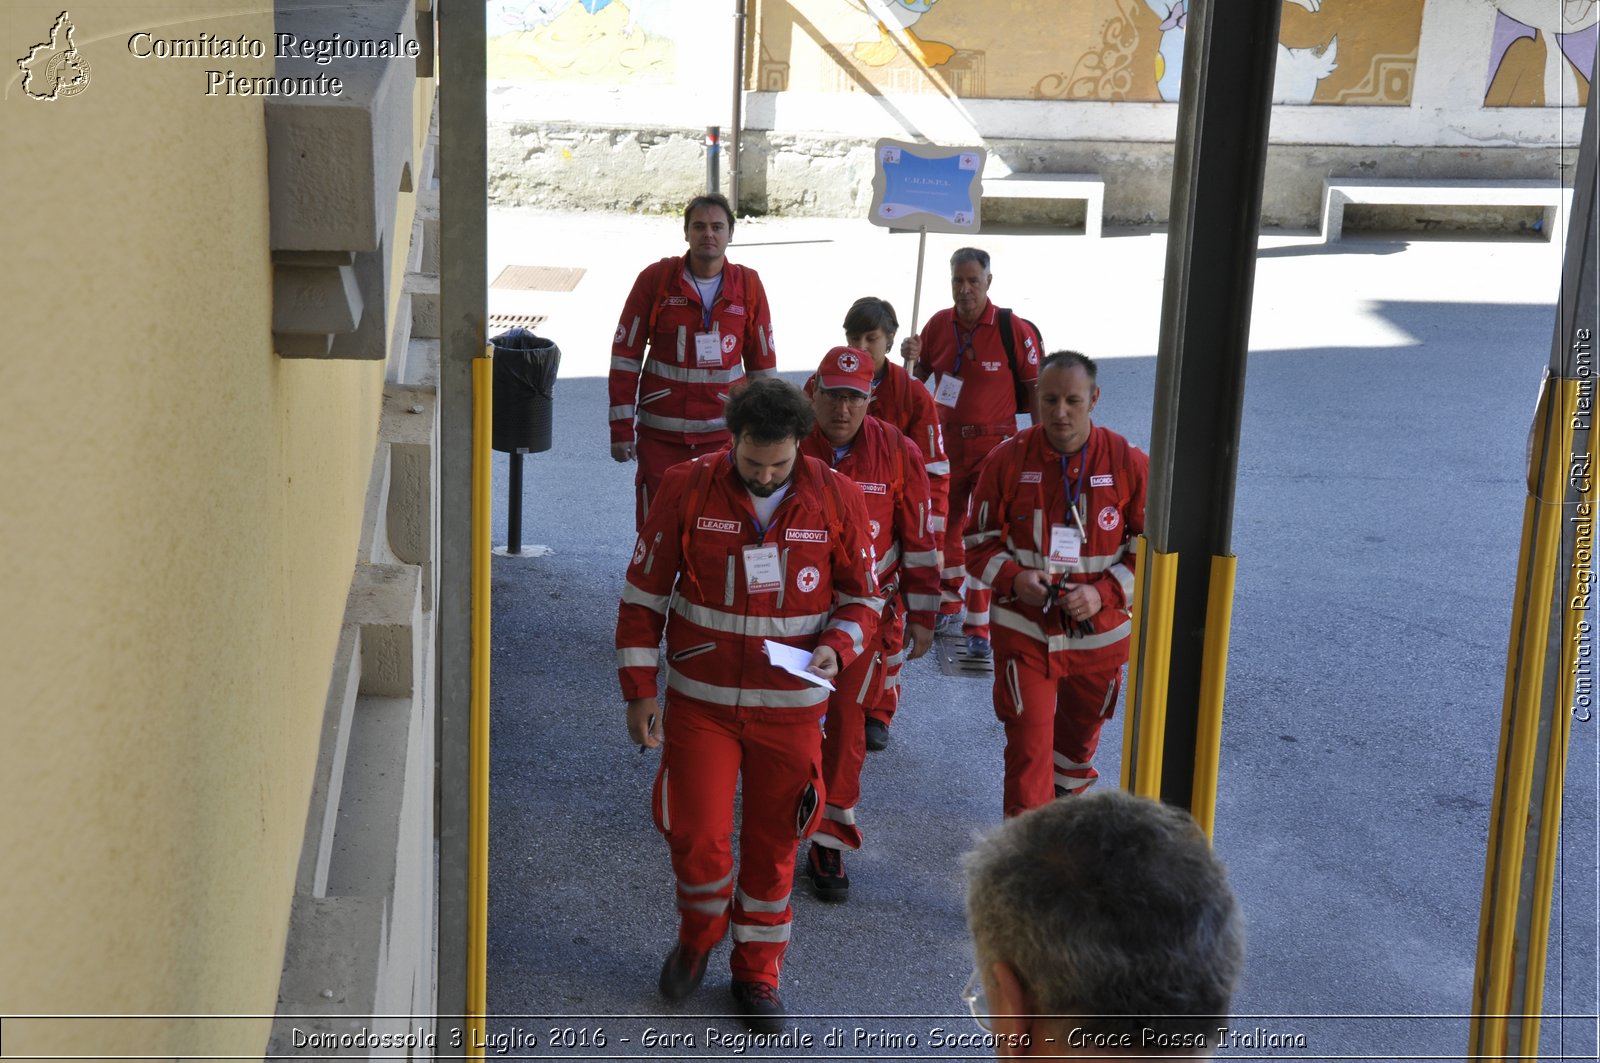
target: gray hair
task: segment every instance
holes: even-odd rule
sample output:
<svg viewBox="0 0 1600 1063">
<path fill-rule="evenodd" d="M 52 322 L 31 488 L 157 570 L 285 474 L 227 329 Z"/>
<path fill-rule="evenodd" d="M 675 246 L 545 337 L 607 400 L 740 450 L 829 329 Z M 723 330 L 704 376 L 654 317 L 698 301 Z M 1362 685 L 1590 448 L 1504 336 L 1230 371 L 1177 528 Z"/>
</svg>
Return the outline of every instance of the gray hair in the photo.
<svg viewBox="0 0 1600 1063">
<path fill-rule="evenodd" d="M 986 274 L 991 272 L 991 263 L 990 256 L 986 251 L 973 247 L 964 247 L 956 250 L 951 256 L 950 265 L 952 273 L 959 265 L 970 262 L 976 262 Z"/>
<path fill-rule="evenodd" d="M 1010 820 L 983 840 L 966 856 L 968 919 L 981 969 L 1003 960 L 1015 970 L 1039 1014 L 1068 1016 L 1086 1033 L 1131 1034 L 1139 1045 L 1146 1031 L 1211 1041 L 1226 1018 L 1243 962 L 1244 944 L 1242 921 L 1223 866 L 1194 820 L 1183 810 L 1114 790 L 1061 799 Z"/>
</svg>

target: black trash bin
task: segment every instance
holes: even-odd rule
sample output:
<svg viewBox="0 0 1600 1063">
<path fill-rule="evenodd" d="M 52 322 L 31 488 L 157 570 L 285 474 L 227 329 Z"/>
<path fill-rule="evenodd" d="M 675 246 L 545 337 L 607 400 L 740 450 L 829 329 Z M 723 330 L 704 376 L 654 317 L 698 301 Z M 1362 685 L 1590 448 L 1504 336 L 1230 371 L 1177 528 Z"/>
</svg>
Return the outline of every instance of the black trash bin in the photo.
<svg viewBox="0 0 1600 1063">
<path fill-rule="evenodd" d="M 552 445 L 553 409 L 553 391 L 560 360 L 560 350 L 555 343 L 523 328 L 515 328 L 492 338 L 494 353 L 492 446 L 494 450 L 510 453 L 537 453 L 549 450 Z"/>
</svg>

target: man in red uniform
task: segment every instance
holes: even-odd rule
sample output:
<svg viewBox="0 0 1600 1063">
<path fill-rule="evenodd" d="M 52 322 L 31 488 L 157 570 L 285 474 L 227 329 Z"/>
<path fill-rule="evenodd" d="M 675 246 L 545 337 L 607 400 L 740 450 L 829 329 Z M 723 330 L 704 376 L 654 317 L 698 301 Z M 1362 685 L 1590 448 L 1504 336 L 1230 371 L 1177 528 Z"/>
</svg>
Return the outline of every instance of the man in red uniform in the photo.
<svg viewBox="0 0 1600 1063">
<path fill-rule="evenodd" d="M 962 526 L 968 499 L 984 458 L 998 443 L 1016 432 L 1016 414 L 1031 414 L 1041 343 L 1035 328 L 1009 311 L 993 306 L 987 295 L 993 279 L 987 252 L 971 247 L 958 249 L 951 257 L 951 279 L 954 307 L 933 314 L 918 337 L 907 337 L 902 344 L 902 355 L 931 390 L 943 424 L 944 439 L 951 465 L 948 502 L 949 518 L 943 544 L 941 622 L 959 612 L 962 605 L 963 559 Z M 968 574 L 965 592 L 966 616 L 963 626 L 970 656 L 990 656 L 990 594 L 987 585 Z M 1010 330 L 1010 352 L 1002 331 Z"/>
<path fill-rule="evenodd" d="M 1148 458 L 1120 435 L 1092 424 L 1091 413 L 1099 397 L 1094 362 L 1080 353 L 1060 351 L 1046 358 L 1038 378 L 1039 424 L 998 445 L 984 465 L 972 498 L 966 538 L 968 572 L 994 588 L 993 616 L 996 662 L 993 696 L 995 711 L 1005 728 L 1004 814 L 1009 817 L 1089 787 L 1098 776 L 1092 764 L 1102 725 L 1113 713 L 1127 659 L 1134 585 L 1135 539 L 1143 530 Z"/>
<path fill-rule="evenodd" d="M 618 615 L 616 638 L 618 671 L 632 741 L 664 750 L 651 804 L 656 824 L 668 841 L 677 886 L 678 942 L 663 964 L 658 985 L 667 1000 L 682 1000 L 700 984 L 710 952 L 732 925 L 733 1000 L 753 1030 L 779 1031 L 785 1014 L 776 989 L 790 929 L 790 898 L 797 844 L 815 831 L 822 807 L 820 727 L 829 691 L 778 666 L 783 652 L 799 657 L 793 668 L 830 680 L 872 645 L 883 602 L 877 592 L 864 496 L 853 482 L 797 450 L 814 422 L 810 405 L 798 389 L 779 379 L 757 379 L 740 389 L 725 406 L 733 447 L 669 469 L 634 550 Z M 735 880 L 731 847 L 735 789 L 742 779 L 741 863 Z M 657 706 L 657 657 L 666 628 L 666 708 Z"/>
<path fill-rule="evenodd" d="M 894 426 L 911 439 L 922 453 L 930 488 L 928 530 L 933 534 L 936 551 L 942 543 L 947 520 L 950 464 L 944 449 L 943 434 L 931 395 L 903 368 L 890 362 L 887 356 L 899 327 L 893 306 L 879 297 L 864 297 L 852 303 L 843 323 L 847 345 L 872 355 L 872 392 L 867 414 Z M 887 748 L 889 727 L 898 705 L 900 672 L 906 657 L 899 651 L 888 659 L 884 685 L 876 701 L 868 705 L 865 725 L 866 749 L 876 751 Z M 900 631 L 896 645 L 904 645 L 903 616 L 894 620 Z M 808 395 L 814 394 L 814 376 L 804 385 Z"/>
<path fill-rule="evenodd" d="M 729 438 L 722 416 L 723 403 L 741 379 L 776 373 L 767 295 L 755 270 L 729 263 L 724 255 L 734 227 L 733 210 L 724 196 L 711 194 L 695 197 L 684 211 L 687 254 L 663 259 L 641 271 L 630 292 L 615 333 L 609 379 L 611 454 L 618 463 L 636 458 L 636 527 L 641 528 L 665 471 L 676 463 L 726 447 Z"/>
<path fill-rule="evenodd" d="M 816 425 L 800 446 L 801 453 L 816 458 L 855 481 L 864 492 L 874 553 L 876 578 L 885 605 L 875 641 L 839 677 L 828 704 L 822 751 L 825 804 L 823 818 L 808 854 L 806 869 L 817 897 L 826 901 L 845 901 L 849 886 L 841 852 L 860 848 L 862 840 L 855 813 L 860 796 L 860 778 L 866 751 L 865 712 L 881 701 L 890 663 L 904 658 L 902 613 L 908 617 L 912 640 L 909 658 L 919 657 L 931 646 L 938 599 L 938 564 L 928 524 L 928 482 L 921 451 L 895 427 L 867 414 L 873 381 L 873 362 L 868 352 L 847 346 L 829 350 L 813 379 Z"/>
</svg>

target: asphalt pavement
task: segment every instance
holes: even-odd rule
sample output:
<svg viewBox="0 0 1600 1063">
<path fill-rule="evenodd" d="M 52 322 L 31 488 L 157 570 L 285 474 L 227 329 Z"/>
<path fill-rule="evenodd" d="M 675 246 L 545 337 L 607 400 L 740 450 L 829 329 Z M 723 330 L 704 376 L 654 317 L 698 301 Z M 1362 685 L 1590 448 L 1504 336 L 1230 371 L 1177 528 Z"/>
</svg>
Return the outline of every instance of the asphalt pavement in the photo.
<svg viewBox="0 0 1600 1063">
<path fill-rule="evenodd" d="M 1221 1058 L 1457 1058 L 1465 1052 L 1531 416 L 1551 343 L 1561 248 L 1524 240 L 1356 237 L 1330 247 L 1293 232 L 1261 239 L 1233 534 L 1237 571 L 1215 838 L 1246 914 L 1249 958 Z M 649 794 L 658 756 L 628 743 L 614 670 L 613 625 L 633 537 L 631 471 L 608 458 L 605 375 L 616 317 L 633 276 L 648 262 L 683 250 L 678 219 L 492 211 L 488 277 L 509 263 L 583 269 L 571 292 L 491 292 L 491 312 L 536 312 L 563 353 L 552 450 L 527 457 L 522 541 L 548 553 L 495 558 L 489 981 L 490 1032 L 513 1058 L 991 1058 L 958 995 L 973 966 L 962 910 L 961 854 L 1000 820 L 1001 734 L 986 681 L 943 676 L 929 659 L 910 664 L 890 748 L 867 756 L 859 814 L 867 847 L 848 858 L 850 901 L 825 906 L 798 880 L 782 991 L 793 1018 L 783 1044 L 753 1045 L 730 1018 L 726 942 L 699 992 L 680 1007 L 659 1000 L 654 979 L 676 930 L 668 849 L 649 819 Z M 1070 346 L 1101 359 L 1099 422 L 1148 446 L 1166 236 L 1111 230 L 1104 239 L 1014 228 L 969 239 L 929 236 L 919 318 L 949 303 L 945 262 L 953 247 L 973 242 L 994 254 L 993 299 L 1036 321 L 1049 349 Z M 852 221 L 745 219 L 728 256 L 760 270 L 773 304 L 781 372 L 797 382 L 841 336 L 843 311 L 860 294 L 889 297 L 909 329 L 919 237 Z M 1596 1055 L 1597 724 L 1574 724 L 1545 1001 L 1543 1044 L 1547 1058 Z M 1122 706 L 1096 758 L 1104 786 L 1118 783 Z M 496 545 L 505 544 L 506 455 L 496 455 Z"/>
</svg>

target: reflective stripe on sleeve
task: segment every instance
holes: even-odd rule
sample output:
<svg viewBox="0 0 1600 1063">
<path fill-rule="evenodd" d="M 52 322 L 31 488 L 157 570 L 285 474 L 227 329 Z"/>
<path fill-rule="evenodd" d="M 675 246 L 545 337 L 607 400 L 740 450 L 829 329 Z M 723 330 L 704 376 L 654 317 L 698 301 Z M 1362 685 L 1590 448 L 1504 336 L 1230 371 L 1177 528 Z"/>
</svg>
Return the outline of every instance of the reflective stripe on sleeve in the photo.
<svg viewBox="0 0 1600 1063">
<path fill-rule="evenodd" d="M 636 373 L 640 372 L 641 364 L 638 359 L 614 355 L 611 360 L 610 368 L 614 370 L 620 370 L 628 372 Z"/>
<path fill-rule="evenodd" d="M 948 460 L 941 460 L 943 461 L 929 462 L 925 464 L 925 469 L 930 477 L 937 476 L 949 476 L 951 469 Z"/>
<path fill-rule="evenodd" d="M 901 553 L 900 543 L 894 542 L 875 565 L 874 572 L 880 578 L 900 561 Z"/>
<path fill-rule="evenodd" d="M 666 614 L 671 599 L 671 595 L 658 595 L 652 594 L 629 582 L 624 585 L 622 596 L 622 601 L 627 604 L 642 606 L 662 615 Z"/>
<path fill-rule="evenodd" d="M 1124 596 L 1124 601 L 1130 603 L 1134 600 L 1135 580 L 1134 573 L 1124 564 L 1119 563 L 1108 567 L 1107 572 L 1114 577 L 1121 588 Z"/>
<path fill-rule="evenodd" d="M 886 601 L 880 596 L 858 597 L 847 595 L 840 593 L 837 597 L 836 607 L 850 605 L 863 605 L 875 613 L 881 613 Z"/>
<path fill-rule="evenodd" d="M 916 552 L 907 552 L 903 558 L 903 563 L 909 568 L 933 568 L 938 560 L 936 551 L 918 551 Z"/>
<path fill-rule="evenodd" d="M 616 656 L 617 668 L 644 667 L 655 668 L 658 662 L 659 652 L 657 648 L 641 648 L 631 647 L 616 649 Z"/>
<path fill-rule="evenodd" d="M 835 630 L 843 632 L 850 637 L 853 650 L 856 654 L 860 654 L 864 647 L 864 634 L 859 625 L 852 621 L 846 620 L 835 620 L 830 622 L 826 630 Z M 827 691 L 822 691 L 825 695 Z M 881 611 L 881 602 L 879 607 Z"/>
<path fill-rule="evenodd" d="M 907 607 L 912 611 L 924 612 L 933 612 L 938 610 L 940 599 L 939 595 L 914 594 L 907 593 L 906 598 Z"/>
<path fill-rule="evenodd" d="M 1002 533 L 998 530 L 990 530 L 975 534 L 963 536 L 963 546 L 970 551 L 988 540 L 1000 538 Z"/>
<path fill-rule="evenodd" d="M 632 419 L 635 415 L 635 407 L 630 404 L 613 406 L 609 407 L 609 419 L 613 421 Z"/>
</svg>

